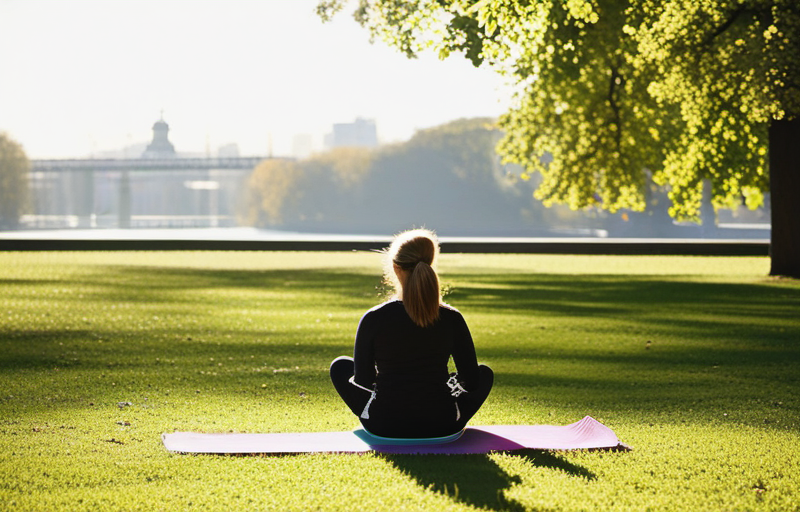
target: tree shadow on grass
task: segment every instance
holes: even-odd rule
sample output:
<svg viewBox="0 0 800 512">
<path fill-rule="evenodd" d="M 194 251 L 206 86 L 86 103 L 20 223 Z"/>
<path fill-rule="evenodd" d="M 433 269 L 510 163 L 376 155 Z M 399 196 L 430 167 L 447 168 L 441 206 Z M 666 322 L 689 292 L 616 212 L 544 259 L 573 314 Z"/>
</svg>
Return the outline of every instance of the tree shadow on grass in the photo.
<svg viewBox="0 0 800 512">
<path fill-rule="evenodd" d="M 775 415 L 796 429 L 796 391 L 798 384 L 800 287 L 768 283 L 705 282 L 692 276 L 636 275 L 483 274 L 450 274 L 444 277 L 456 283 L 447 299 L 466 314 L 478 346 L 478 356 L 495 365 L 498 399 L 508 390 L 535 398 L 541 406 L 611 412 L 661 414 L 666 405 L 688 416 L 710 418 L 717 407 L 761 423 Z M 379 277 L 334 268 L 306 269 L 229 270 L 98 266 L 83 274 L 50 280 L 2 280 L 3 298 L 12 304 L 0 330 L 0 377 L 23 370 L 46 371 L 59 368 L 110 376 L 135 379 L 142 389 L 170 379 L 169 388 L 192 393 L 208 384 L 210 371 L 218 393 L 239 393 L 243 386 L 263 385 L 264 375 L 277 376 L 283 389 L 306 392 L 311 381 L 334 397 L 325 369 L 333 357 L 350 352 L 358 317 L 379 300 Z M 63 380 L 79 390 L 102 379 Z M 515 336 L 507 339 L 492 332 L 498 326 Z M 579 343 L 554 343 L 561 335 Z M 332 310 L 338 315 L 333 322 L 325 320 Z M 281 373 L 283 369 L 297 367 L 302 371 Z M 37 377 L 29 381 L 33 387 L 42 381 Z"/>
<path fill-rule="evenodd" d="M 424 488 L 446 496 L 455 501 L 481 509 L 514 512 L 526 510 L 525 505 L 506 497 L 506 492 L 514 485 L 523 483 L 519 476 L 509 474 L 487 455 L 451 455 L 447 456 L 435 455 L 424 456 L 416 455 L 397 455 L 383 454 L 382 457 L 393 464 L 401 472 L 415 479 L 418 484 Z M 524 460 L 533 466 L 562 471 L 569 475 L 588 480 L 596 480 L 596 475 L 586 468 L 572 463 L 551 452 L 539 450 L 521 450 L 509 453 Z"/>
</svg>

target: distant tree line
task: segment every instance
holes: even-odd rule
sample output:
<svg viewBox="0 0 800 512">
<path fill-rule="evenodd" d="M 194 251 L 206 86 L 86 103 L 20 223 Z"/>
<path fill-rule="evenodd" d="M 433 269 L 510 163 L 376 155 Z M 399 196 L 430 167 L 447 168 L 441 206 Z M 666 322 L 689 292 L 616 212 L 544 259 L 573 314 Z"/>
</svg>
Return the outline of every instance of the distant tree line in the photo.
<svg viewBox="0 0 800 512">
<path fill-rule="evenodd" d="M 250 176 L 242 219 L 246 224 L 267 228 L 313 232 L 390 233 L 413 226 L 428 226 L 448 235 L 519 236 L 586 235 L 602 228 L 614 236 L 702 236 L 700 227 L 692 231 L 674 226 L 668 214 L 669 204 L 665 189 L 650 183 L 647 196 L 648 208 L 643 212 L 622 211 L 614 214 L 592 207 L 576 211 L 562 205 L 547 207 L 533 195 L 540 178 L 537 174 L 527 180 L 520 178 L 524 173 L 520 167 L 502 163 L 494 148 L 502 135 L 491 118 L 457 120 L 434 128 L 419 131 L 407 142 L 374 149 L 358 148 L 339 148 L 298 161 L 274 159 L 262 162 Z"/>
<path fill-rule="evenodd" d="M 30 165 L 22 146 L 4 133 L 0 133 L 0 229 L 10 229 L 18 227 L 20 218 L 28 202 L 28 173 Z"/>
</svg>

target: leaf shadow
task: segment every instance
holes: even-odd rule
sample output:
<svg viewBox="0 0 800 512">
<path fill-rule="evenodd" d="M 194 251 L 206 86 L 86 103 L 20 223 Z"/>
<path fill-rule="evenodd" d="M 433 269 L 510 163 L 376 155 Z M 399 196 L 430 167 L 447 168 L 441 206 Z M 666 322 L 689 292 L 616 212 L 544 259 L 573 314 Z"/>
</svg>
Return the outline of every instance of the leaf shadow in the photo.
<svg viewBox="0 0 800 512">
<path fill-rule="evenodd" d="M 398 470 L 414 479 L 422 487 L 461 503 L 481 509 L 509 512 L 517 512 L 529 509 L 521 503 L 506 496 L 506 491 L 515 485 L 522 484 L 522 479 L 517 475 L 510 475 L 487 454 L 479 455 L 410 455 L 382 454 L 381 457 L 394 465 Z M 533 466 L 562 471 L 569 475 L 588 480 L 594 480 L 598 477 L 587 468 L 572 463 L 549 451 L 535 450 L 521 450 L 507 453 L 521 458 Z"/>
</svg>

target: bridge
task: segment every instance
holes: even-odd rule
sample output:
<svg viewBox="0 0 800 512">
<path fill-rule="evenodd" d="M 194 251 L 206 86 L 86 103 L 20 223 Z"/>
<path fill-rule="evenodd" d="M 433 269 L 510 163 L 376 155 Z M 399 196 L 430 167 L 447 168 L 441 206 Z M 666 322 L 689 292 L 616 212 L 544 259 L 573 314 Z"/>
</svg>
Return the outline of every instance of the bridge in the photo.
<svg viewBox="0 0 800 512">
<path fill-rule="evenodd" d="M 65 219 L 75 219 L 79 227 L 99 227 L 98 219 L 105 219 L 102 225 L 108 225 L 110 215 L 117 218 L 113 225 L 117 227 L 131 227 L 167 219 L 171 223 L 202 222 L 203 217 L 215 227 L 221 218 L 231 218 L 233 206 L 243 177 L 265 160 L 287 160 L 268 156 L 248 156 L 244 157 L 185 158 L 174 157 L 115 159 L 32 159 L 29 176 L 36 215 L 28 216 L 37 227 Z"/>
<path fill-rule="evenodd" d="M 250 170 L 254 168 L 261 162 L 275 157 L 257 156 L 247 157 L 190 158 L 167 158 L 107 159 L 31 159 L 31 172 L 67 172 L 90 171 L 145 171 L 184 170 L 191 171 L 214 170 Z"/>
</svg>

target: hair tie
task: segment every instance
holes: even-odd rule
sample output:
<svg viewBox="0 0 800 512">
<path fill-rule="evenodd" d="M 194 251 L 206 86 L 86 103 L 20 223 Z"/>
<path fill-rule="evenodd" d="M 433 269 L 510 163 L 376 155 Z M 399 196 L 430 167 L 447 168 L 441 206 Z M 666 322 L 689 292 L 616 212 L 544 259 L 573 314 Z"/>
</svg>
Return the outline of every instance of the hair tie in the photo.
<svg viewBox="0 0 800 512">
<path fill-rule="evenodd" d="M 403 263 L 396 261 L 398 260 L 393 260 L 393 263 L 398 266 L 404 270 L 409 271 L 414 269 L 419 263 L 424 262 L 421 260 L 419 260 L 415 262 L 411 263 Z"/>
</svg>

